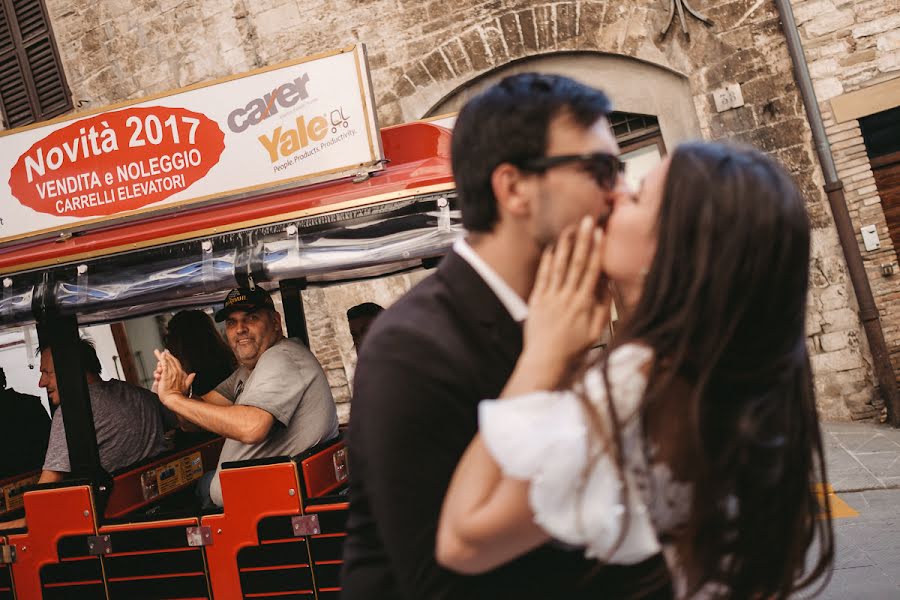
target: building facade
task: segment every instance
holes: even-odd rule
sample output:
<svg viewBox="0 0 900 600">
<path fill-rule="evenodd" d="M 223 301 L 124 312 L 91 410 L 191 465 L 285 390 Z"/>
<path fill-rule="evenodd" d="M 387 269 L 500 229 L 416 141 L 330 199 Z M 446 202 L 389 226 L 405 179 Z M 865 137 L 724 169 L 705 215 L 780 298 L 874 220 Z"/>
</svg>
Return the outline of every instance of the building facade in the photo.
<svg viewBox="0 0 900 600">
<path fill-rule="evenodd" d="M 832 216 L 822 187 L 823 179 L 774 0 L 575 0 L 552 2 L 525 0 L 317 0 L 273 0 L 222 2 L 215 0 L 44 0 L 64 83 L 69 91 L 69 110 L 85 110 L 134 99 L 359 42 L 367 44 L 380 124 L 387 125 L 453 112 L 475 91 L 504 75 L 525 69 L 562 72 L 607 90 L 620 112 L 615 131 L 634 160 L 649 164 L 684 140 L 699 138 L 748 142 L 775 155 L 794 173 L 805 195 L 814 229 L 808 332 L 821 414 L 828 419 L 874 419 L 882 415 L 871 360 Z M 900 102 L 900 17 L 892 0 L 793 0 L 793 4 L 820 103 L 896 373 L 900 373 L 900 273 L 897 268 L 897 237 L 890 236 L 891 210 L 898 206 L 895 176 L 878 171 L 892 160 L 872 153 L 866 139 L 882 139 Z M 354 356 L 343 312 L 359 300 L 389 302 L 414 282 L 407 275 L 365 288 L 311 290 L 306 296 L 313 348 L 328 371 L 339 403 L 347 400 Z M 860 227 L 874 225 L 879 249 L 865 251 Z M 8 0 L 0 0 L 8 18 L 18 9 Z"/>
<path fill-rule="evenodd" d="M 900 247 L 900 17 L 895 3 L 879 1 L 846 2 L 826 0 L 793 1 L 796 18 L 839 177 L 844 184 L 845 196 L 883 328 L 895 374 L 900 373 L 900 275 L 896 264 Z M 824 331 L 815 338 L 824 368 L 834 369 L 837 364 L 848 365 L 860 340 L 849 333 L 837 335 Z M 824 385 L 823 394 L 837 393 L 844 386 L 863 388 L 867 381 L 855 381 L 859 374 L 854 368 L 835 372 L 832 381 Z M 879 247 L 864 244 L 860 231 L 865 227 L 874 228 Z M 822 296 L 824 310 L 840 301 L 830 296 Z M 856 318 L 847 312 L 846 319 Z"/>
</svg>

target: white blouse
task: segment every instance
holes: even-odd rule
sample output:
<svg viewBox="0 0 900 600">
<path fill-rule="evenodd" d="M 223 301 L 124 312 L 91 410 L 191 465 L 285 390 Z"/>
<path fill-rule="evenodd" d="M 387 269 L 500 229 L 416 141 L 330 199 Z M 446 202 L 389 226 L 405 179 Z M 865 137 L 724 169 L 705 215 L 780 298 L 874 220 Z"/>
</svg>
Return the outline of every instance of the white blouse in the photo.
<svg viewBox="0 0 900 600">
<path fill-rule="evenodd" d="M 613 563 L 634 564 L 662 551 L 657 534 L 658 527 L 669 528 L 686 519 L 691 497 L 691 485 L 673 481 L 668 466 L 655 462 L 649 469 L 638 410 L 647 382 L 642 370 L 652 357 L 651 349 L 637 344 L 627 344 L 613 351 L 608 360 L 609 384 L 621 429 L 626 495 L 613 456 L 594 430 L 576 391 L 534 393 L 515 398 L 482 401 L 479 406 L 479 427 L 486 446 L 507 477 L 530 481 L 529 500 L 537 524 L 552 537 L 569 544 L 585 547 L 586 557 Z M 580 388 L 598 412 L 607 437 L 612 434 L 602 370 L 595 368 L 587 372 Z M 616 546 L 625 525 L 626 505 L 628 517 L 627 536 Z M 661 493 L 662 499 L 648 494 L 648 484 Z"/>
</svg>

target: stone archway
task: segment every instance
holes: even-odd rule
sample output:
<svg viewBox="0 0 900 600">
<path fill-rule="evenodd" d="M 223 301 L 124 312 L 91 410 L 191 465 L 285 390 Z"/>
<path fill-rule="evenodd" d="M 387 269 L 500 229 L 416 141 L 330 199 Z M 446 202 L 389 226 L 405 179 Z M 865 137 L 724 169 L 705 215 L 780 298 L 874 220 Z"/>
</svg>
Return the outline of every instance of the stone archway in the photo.
<svg viewBox="0 0 900 600">
<path fill-rule="evenodd" d="M 550 72 L 565 75 L 603 90 L 610 96 L 617 111 L 655 116 L 659 121 L 660 129 L 666 148 L 673 148 L 680 142 L 701 137 L 700 127 L 687 78 L 669 69 L 628 57 L 594 52 L 564 52 L 527 57 L 494 69 L 456 88 L 428 109 L 422 116 L 427 117 L 458 111 L 467 99 L 506 76 L 527 71 Z"/>
</svg>

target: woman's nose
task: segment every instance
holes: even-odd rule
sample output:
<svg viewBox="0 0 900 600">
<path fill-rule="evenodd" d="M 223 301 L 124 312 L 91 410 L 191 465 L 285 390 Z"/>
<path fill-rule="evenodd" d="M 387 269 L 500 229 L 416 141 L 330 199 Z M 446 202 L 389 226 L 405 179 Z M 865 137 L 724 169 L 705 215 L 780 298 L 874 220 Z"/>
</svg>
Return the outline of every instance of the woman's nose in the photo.
<svg viewBox="0 0 900 600">
<path fill-rule="evenodd" d="M 631 193 L 626 184 L 625 186 L 618 186 L 608 197 L 608 199 L 610 210 L 614 210 L 618 204 L 631 197 Z"/>
</svg>

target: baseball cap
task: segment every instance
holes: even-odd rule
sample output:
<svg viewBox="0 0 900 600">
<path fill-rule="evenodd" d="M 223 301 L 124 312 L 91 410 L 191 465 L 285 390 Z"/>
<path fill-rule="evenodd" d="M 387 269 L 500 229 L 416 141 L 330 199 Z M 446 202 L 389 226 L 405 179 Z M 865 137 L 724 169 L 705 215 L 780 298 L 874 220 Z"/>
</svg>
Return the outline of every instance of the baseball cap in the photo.
<svg viewBox="0 0 900 600">
<path fill-rule="evenodd" d="M 251 311 L 263 308 L 269 308 L 274 309 L 274 303 L 271 297 L 267 291 L 259 286 L 254 289 L 244 288 L 236 288 L 231 290 L 226 297 L 222 308 L 215 315 L 215 321 L 220 322 L 226 319 L 230 313 L 236 310 Z"/>
</svg>

